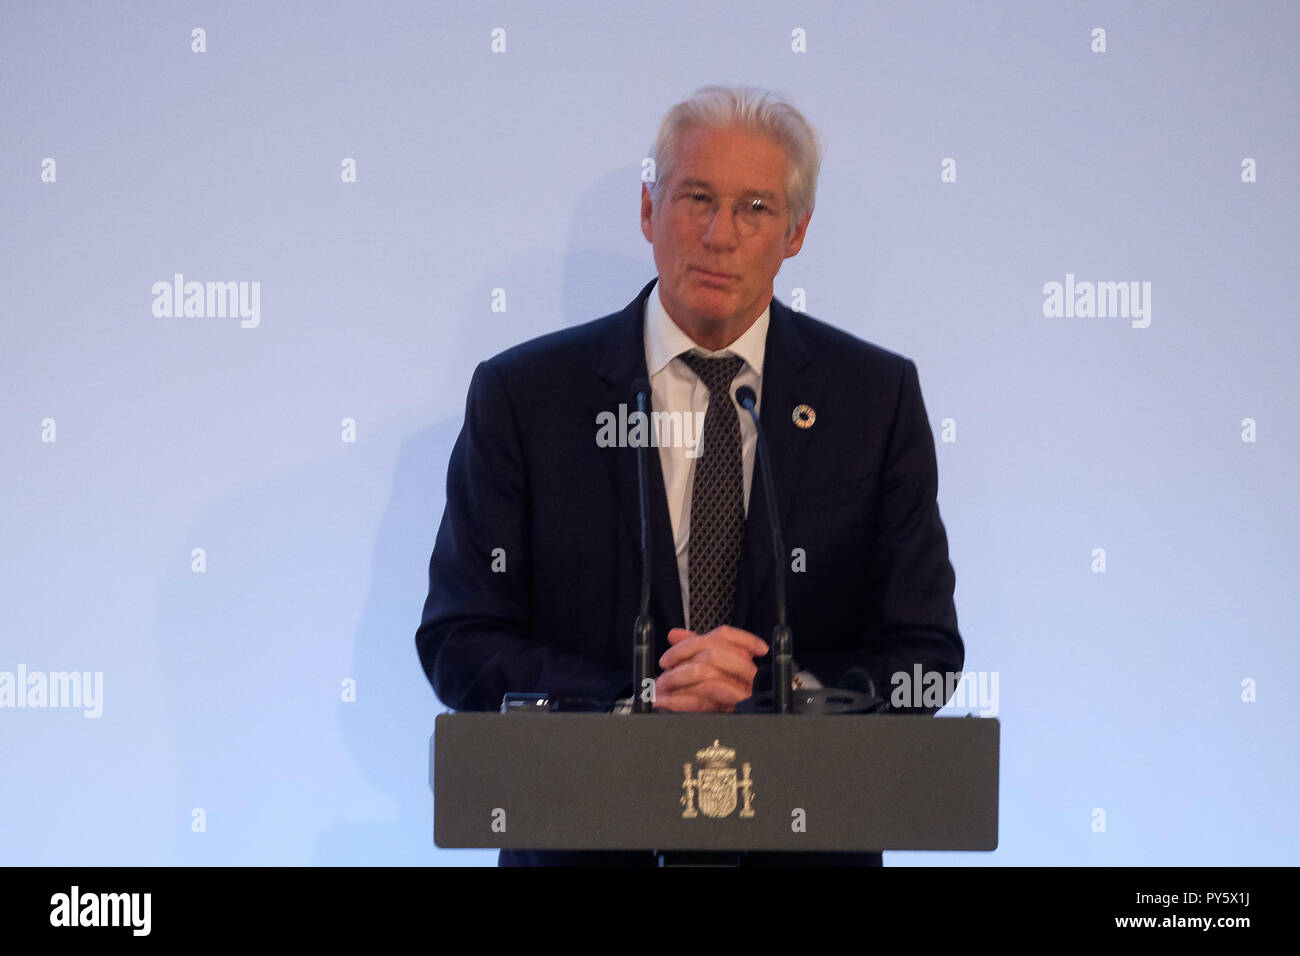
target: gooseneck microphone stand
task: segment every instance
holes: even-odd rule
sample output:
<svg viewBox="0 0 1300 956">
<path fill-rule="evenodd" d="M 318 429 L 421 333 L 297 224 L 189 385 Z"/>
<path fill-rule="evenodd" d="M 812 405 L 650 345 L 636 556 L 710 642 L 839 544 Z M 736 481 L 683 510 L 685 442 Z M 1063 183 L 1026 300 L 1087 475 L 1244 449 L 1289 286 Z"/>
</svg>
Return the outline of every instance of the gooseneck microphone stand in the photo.
<svg viewBox="0 0 1300 956">
<path fill-rule="evenodd" d="M 648 514 L 646 456 L 645 448 L 646 442 L 638 442 L 636 452 L 637 458 L 642 567 L 641 590 L 639 613 L 634 623 L 633 656 L 633 693 L 630 711 L 635 714 L 651 713 L 653 709 L 653 682 L 651 664 L 654 642 L 654 630 L 649 611 L 651 588 L 651 540 Z M 646 400 L 649 389 L 648 382 L 638 382 L 636 386 L 637 409 L 646 421 Z"/>
<path fill-rule="evenodd" d="M 749 413 L 755 424 L 757 440 L 757 456 L 760 461 L 774 552 L 774 565 L 776 612 L 777 619 L 771 641 L 773 686 L 773 712 L 779 714 L 791 713 L 792 677 L 792 635 L 786 618 L 785 567 L 785 550 L 778 515 L 776 497 L 765 438 L 756 409 L 756 394 L 750 386 L 741 386 L 736 393 L 737 400 Z"/>
</svg>

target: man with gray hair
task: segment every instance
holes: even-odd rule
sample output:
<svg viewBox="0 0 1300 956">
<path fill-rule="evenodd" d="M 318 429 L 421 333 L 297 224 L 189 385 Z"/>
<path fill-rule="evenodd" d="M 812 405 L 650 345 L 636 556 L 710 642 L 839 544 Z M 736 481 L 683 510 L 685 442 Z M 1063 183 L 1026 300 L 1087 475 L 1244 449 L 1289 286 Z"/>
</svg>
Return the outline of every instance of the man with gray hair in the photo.
<svg viewBox="0 0 1300 956">
<path fill-rule="evenodd" d="M 800 251 L 812 214 L 821 156 L 816 134 L 795 107 L 769 91 L 712 86 L 698 91 L 666 114 L 654 144 L 655 181 L 642 187 L 641 229 L 652 246 L 657 275 L 621 312 L 521 344 L 477 366 L 470 386 L 465 421 L 449 462 L 446 508 L 430 563 L 430 590 L 415 643 L 438 698 L 456 710 L 496 710 L 505 692 L 535 692 L 607 702 L 631 695 L 630 632 L 639 607 L 640 561 L 636 442 L 602 441 L 599 427 L 648 382 L 652 409 L 702 423 L 695 448 L 682 441 L 658 442 L 649 471 L 657 710 L 727 712 L 770 682 L 767 642 L 776 618 L 770 590 L 773 562 L 753 424 L 734 399 L 742 385 L 754 390 L 770 457 L 779 521 L 792 551 L 787 600 L 800 686 L 836 686 L 847 672 L 866 673 L 884 696 L 895 672 L 960 672 L 965 659 L 953 598 L 955 579 L 938 510 L 935 451 L 914 362 L 786 307 L 773 296 L 780 263 Z M 880 865 L 880 853 L 750 853 L 727 860 L 744 865 Z M 501 853 L 501 864 L 655 864 L 650 853 Z"/>
</svg>

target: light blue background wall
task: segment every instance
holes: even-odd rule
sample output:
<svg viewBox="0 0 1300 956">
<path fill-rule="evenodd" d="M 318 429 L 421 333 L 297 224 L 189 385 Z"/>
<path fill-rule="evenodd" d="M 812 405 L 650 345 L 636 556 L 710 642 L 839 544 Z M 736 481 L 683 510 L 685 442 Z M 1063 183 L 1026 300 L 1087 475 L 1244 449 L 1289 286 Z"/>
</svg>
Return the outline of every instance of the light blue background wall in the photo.
<svg viewBox="0 0 1300 956">
<path fill-rule="evenodd" d="M 19 3 L 3 0 L 0 20 L 0 670 L 103 672 L 102 717 L 70 710 L 0 708 L 0 864 L 486 863 L 495 853 L 435 851 L 425 755 L 436 704 L 413 649 L 447 466 L 473 365 L 512 343 L 622 308 L 654 271 L 638 222 L 640 164 L 664 110 L 706 82 L 744 82 L 785 90 L 823 133 L 827 154 L 807 244 L 776 278 L 778 298 L 806 289 L 807 312 L 916 360 L 936 437 L 952 418 L 957 440 L 939 441 L 940 503 L 951 544 L 967 670 L 997 672 L 1003 737 L 1001 847 L 993 854 L 887 854 L 886 863 L 1284 864 L 1297 862 L 1297 465 L 1297 5 L 1293 3 L 938 3 Z M 1043 316 L 1043 286 L 1070 273 L 1087 280 L 1151 282 L 1151 323 Z M 180 271 L 190 280 L 260 282 L 260 326 L 229 318 L 156 318 L 151 287 Z M 506 29 L 506 53 L 490 51 L 494 27 Z M 506 289 L 507 312 L 491 311 L 492 289 Z M 206 30 L 206 53 L 191 52 L 193 28 Z M 807 53 L 792 52 L 792 30 L 806 30 Z M 205 810 L 207 832 L 191 832 L 192 809 Z M 345 158 L 356 160 L 357 182 L 340 181 Z M 356 442 L 341 441 L 343 418 L 356 420 Z M 205 549 L 206 572 L 191 571 L 193 548 Z M 958 181 L 939 179 L 950 156 Z"/>
</svg>

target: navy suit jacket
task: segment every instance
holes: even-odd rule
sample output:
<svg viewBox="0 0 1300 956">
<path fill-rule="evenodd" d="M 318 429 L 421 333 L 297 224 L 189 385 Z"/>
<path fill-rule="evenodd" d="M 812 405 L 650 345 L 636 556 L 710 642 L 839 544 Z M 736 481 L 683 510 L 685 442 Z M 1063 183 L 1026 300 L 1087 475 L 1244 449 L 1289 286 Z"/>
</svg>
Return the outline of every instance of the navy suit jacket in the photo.
<svg viewBox="0 0 1300 956">
<path fill-rule="evenodd" d="M 643 337 L 644 309 L 653 279 L 624 310 L 523 343 L 477 365 L 469 389 L 464 424 L 449 460 L 445 511 L 431 558 L 429 591 L 415 639 L 421 661 L 439 699 L 455 710 L 495 711 L 510 690 L 610 700 L 632 694 L 631 653 L 641 574 L 636 448 L 597 445 L 597 415 L 635 407 L 634 382 L 648 378 Z M 850 667 L 864 668 L 887 699 L 895 672 L 960 672 L 965 658 L 953 601 L 955 580 L 938 505 L 935 448 L 914 362 L 788 308 L 773 297 L 762 376 L 761 413 L 786 548 L 802 550 L 802 570 L 787 573 L 788 613 L 797 665 L 833 687 Z M 773 555 L 761 469 L 755 466 L 737 576 L 734 625 L 770 641 L 774 620 Z M 667 649 L 666 633 L 685 624 L 672 531 L 657 450 L 649 449 L 655 660 Z M 813 427 L 796 427 L 792 412 L 799 404 L 813 407 Z M 770 687 L 766 658 L 760 658 L 755 691 Z M 933 713 L 934 707 L 902 707 L 901 712 Z"/>
</svg>

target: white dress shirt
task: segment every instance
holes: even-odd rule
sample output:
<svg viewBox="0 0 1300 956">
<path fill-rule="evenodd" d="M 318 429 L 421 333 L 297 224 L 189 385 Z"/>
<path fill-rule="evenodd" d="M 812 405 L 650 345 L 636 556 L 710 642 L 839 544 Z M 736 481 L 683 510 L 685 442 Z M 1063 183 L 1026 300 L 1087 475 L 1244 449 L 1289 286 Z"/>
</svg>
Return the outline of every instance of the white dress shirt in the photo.
<svg viewBox="0 0 1300 956">
<path fill-rule="evenodd" d="M 710 351 L 699 346 L 674 322 L 664 308 L 657 284 L 646 302 L 644 339 L 653 410 L 657 412 L 705 413 L 710 394 L 704 383 L 678 356 L 692 350 L 709 357 L 738 356 L 745 360 L 730 389 L 739 418 L 741 436 L 744 503 L 747 515 L 757 439 L 753 422 L 748 412 L 735 403 L 735 392 L 742 385 L 750 386 L 758 397 L 755 410 L 761 410 L 761 379 L 770 312 L 770 305 L 738 340 L 722 350 Z M 673 533 L 685 622 L 690 628 L 689 566 L 690 507 L 695 465 L 703 445 L 692 450 L 679 443 L 675 445 L 660 443 L 659 454 Z"/>
</svg>

